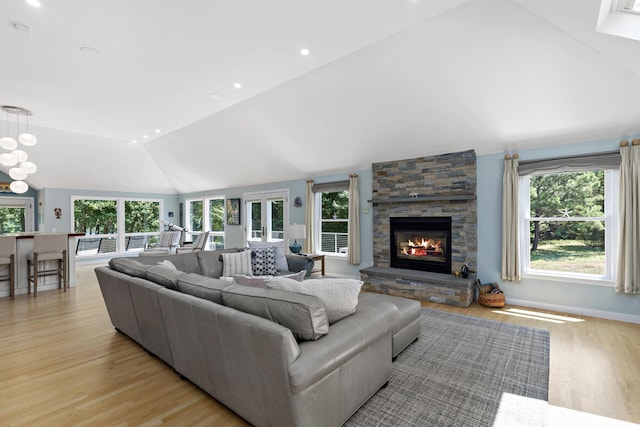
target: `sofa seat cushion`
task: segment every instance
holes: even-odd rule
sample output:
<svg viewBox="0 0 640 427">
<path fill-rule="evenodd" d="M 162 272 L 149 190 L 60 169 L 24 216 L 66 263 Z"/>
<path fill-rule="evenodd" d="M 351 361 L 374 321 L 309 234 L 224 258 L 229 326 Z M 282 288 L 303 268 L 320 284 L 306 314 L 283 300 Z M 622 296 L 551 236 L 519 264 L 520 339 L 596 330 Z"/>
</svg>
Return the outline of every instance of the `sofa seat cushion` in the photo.
<svg viewBox="0 0 640 427">
<path fill-rule="evenodd" d="M 224 305 L 241 311 L 265 318 L 288 328 L 299 341 L 316 340 L 329 332 L 329 326 L 324 305 L 317 297 L 297 293 L 265 288 L 251 287 L 234 284 L 222 290 L 222 300 Z"/>
<path fill-rule="evenodd" d="M 266 284 L 269 288 L 295 292 L 318 297 L 324 303 L 327 313 L 327 315 L 330 325 L 345 317 L 355 312 L 358 302 L 358 296 L 363 282 L 355 279 L 340 279 L 336 278 L 314 279 L 309 279 L 302 282 L 298 282 L 287 278 L 275 277 Z"/>
<path fill-rule="evenodd" d="M 177 291 L 188 294 L 217 303 L 222 305 L 222 290 L 234 283 L 214 278 L 207 277 L 197 274 L 188 274 L 181 277 L 178 281 L 177 286 Z"/>
<path fill-rule="evenodd" d="M 146 279 L 169 289 L 177 290 L 177 284 L 179 279 L 188 274 L 179 270 L 174 267 L 170 267 L 166 265 L 159 265 L 161 264 L 152 266 L 146 271 L 145 276 Z"/>
</svg>

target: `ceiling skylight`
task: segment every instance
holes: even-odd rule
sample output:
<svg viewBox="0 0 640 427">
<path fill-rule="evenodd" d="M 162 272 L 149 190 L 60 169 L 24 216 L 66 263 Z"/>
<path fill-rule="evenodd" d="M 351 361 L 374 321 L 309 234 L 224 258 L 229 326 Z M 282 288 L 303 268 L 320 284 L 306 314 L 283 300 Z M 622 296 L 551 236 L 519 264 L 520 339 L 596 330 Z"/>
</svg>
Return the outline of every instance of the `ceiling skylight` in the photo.
<svg viewBox="0 0 640 427">
<path fill-rule="evenodd" d="M 640 41 L 640 0 L 602 0 L 597 27 L 598 32 Z"/>
</svg>

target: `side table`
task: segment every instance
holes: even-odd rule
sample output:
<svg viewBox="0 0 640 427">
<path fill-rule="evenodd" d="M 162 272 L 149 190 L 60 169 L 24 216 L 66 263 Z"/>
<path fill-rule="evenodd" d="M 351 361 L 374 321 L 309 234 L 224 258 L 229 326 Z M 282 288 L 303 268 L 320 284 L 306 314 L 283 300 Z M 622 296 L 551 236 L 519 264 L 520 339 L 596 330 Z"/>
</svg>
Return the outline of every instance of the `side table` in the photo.
<svg viewBox="0 0 640 427">
<path fill-rule="evenodd" d="M 325 274 L 325 255 L 313 254 L 307 254 L 306 256 L 314 260 L 314 262 L 321 261 L 322 265 L 321 268 L 314 269 L 309 273 L 312 274 L 318 272 L 320 272 L 323 277 Z"/>
</svg>

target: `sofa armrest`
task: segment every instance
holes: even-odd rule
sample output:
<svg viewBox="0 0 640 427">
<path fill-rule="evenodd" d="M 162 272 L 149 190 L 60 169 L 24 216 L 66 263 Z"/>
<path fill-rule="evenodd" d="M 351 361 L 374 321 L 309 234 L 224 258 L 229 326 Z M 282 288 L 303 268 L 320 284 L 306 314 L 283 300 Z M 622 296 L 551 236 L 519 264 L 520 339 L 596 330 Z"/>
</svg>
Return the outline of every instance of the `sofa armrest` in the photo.
<svg viewBox="0 0 640 427">
<path fill-rule="evenodd" d="M 309 257 L 305 256 L 297 255 L 285 255 L 288 265 L 288 270 L 292 272 L 298 272 L 304 270 L 308 271 L 305 277 L 309 277 L 313 268 L 314 264 L 314 260 Z"/>
</svg>

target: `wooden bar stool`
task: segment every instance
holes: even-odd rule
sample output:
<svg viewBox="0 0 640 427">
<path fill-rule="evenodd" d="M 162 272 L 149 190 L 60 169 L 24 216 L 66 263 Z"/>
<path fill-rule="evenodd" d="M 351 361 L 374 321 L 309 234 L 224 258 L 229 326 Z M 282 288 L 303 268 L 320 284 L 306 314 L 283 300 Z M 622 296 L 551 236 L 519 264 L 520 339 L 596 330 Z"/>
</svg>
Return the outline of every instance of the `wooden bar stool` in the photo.
<svg viewBox="0 0 640 427">
<path fill-rule="evenodd" d="M 6 264 L 8 270 L 6 275 L 0 275 L 0 281 L 9 281 L 9 294 L 11 299 L 15 299 L 15 264 L 16 242 L 15 236 L 0 236 L 0 266 L 5 266 Z"/>
<path fill-rule="evenodd" d="M 68 239 L 66 234 L 36 234 L 34 237 L 34 249 L 33 253 L 27 255 L 28 287 L 28 293 L 31 293 L 31 282 L 33 282 L 34 288 L 34 298 L 37 294 L 38 278 L 52 275 L 58 275 L 59 285 L 66 292 L 68 285 L 67 260 L 67 253 Z M 46 263 L 49 261 L 57 261 L 57 268 L 53 268 L 47 269 Z M 43 262 L 43 269 L 40 268 Z"/>
</svg>

